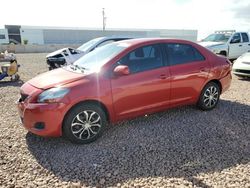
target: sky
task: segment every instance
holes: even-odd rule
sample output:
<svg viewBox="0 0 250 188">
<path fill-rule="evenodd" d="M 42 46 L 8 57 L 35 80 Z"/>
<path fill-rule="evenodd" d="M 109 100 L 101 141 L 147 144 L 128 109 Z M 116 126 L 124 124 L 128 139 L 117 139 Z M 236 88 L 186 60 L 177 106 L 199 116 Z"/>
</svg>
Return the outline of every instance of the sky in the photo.
<svg viewBox="0 0 250 188">
<path fill-rule="evenodd" d="M 19 25 L 40 26 L 75 27 L 102 28 L 102 8 L 105 8 L 106 20 L 106 29 L 116 28 L 157 29 L 191 29 L 198 30 L 198 38 L 202 38 L 215 30 L 233 29 L 237 30 L 250 32 L 250 0 L 122 0 L 46 0 L 13 0 L 11 1 L 2 1 L 0 15 L 0 28 L 4 28 L 4 25 L 10 25 L 15 24 Z"/>
</svg>

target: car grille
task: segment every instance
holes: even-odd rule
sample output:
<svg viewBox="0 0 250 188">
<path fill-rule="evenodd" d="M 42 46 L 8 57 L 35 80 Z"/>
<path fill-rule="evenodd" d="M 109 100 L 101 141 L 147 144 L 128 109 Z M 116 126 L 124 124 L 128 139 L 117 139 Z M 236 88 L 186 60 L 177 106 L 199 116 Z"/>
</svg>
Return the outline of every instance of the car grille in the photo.
<svg viewBox="0 0 250 188">
<path fill-rule="evenodd" d="M 232 71 L 236 72 L 248 74 L 250 74 L 250 70 L 245 70 L 235 69 Z"/>
<path fill-rule="evenodd" d="M 23 102 L 28 96 L 27 94 L 22 94 L 21 92 L 21 98 L 20 96 L 19 102 Z"/>
</svg>

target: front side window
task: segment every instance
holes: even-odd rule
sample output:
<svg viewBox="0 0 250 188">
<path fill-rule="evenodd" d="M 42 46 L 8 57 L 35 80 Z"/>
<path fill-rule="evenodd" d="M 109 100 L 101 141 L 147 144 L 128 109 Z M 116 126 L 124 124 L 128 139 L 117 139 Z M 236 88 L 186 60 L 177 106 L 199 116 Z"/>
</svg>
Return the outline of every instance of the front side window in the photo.
<svg viewBox="0 0 250 188">
<path fill-rule="evenodd" d="M 249 38 L 247 34 L 248 33 L 241 33 L 243 41 L 244 42 L 249 42 Z"/>
<path fill-rule="evenodd" d="M 170 65 L 176 65 L 188 63 L 192 62 L 203 61 L 205 60 L 204 56 L 196 49 L 190 45 L 186 44 L 180 44 L 172 43 L 170 44 L 166 44 L 166 46 L 167 54 Z"/>
<path fill-rule="evenodd" d="M 231 43 L 240 43 L 241 42 L 241 38 L 240 33 L 235 33 L 232 38 Z"/>
<path fill-rule="evenodd" d="M 119 64 L 126 65 L 129 67 L 130 71 L 130 73 L 136 73 L 154 69 L 158 68 L 163 66 L 163 62 L 161 52 L 160 46 L 158 45 L 149 45 L 151 46 L 146 46 L 138 48 L 135 50 L 129 53 L 121 59 L 118 63 Z"/>
</svg>

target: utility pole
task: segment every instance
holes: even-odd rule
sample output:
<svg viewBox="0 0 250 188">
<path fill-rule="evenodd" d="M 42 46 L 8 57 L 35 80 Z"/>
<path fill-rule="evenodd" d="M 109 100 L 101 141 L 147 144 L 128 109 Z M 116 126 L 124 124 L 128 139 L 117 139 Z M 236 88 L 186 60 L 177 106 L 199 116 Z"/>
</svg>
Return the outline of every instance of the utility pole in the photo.
<svg viewBox="0 0 250 188">
<path fill-rule="evenodd" d="M 105 12 L 105 8 L 103 8 L 102 11 L 103 25 L 103 31 L 105 31 L 106 25 L 106 19 Z"/>
</svg>

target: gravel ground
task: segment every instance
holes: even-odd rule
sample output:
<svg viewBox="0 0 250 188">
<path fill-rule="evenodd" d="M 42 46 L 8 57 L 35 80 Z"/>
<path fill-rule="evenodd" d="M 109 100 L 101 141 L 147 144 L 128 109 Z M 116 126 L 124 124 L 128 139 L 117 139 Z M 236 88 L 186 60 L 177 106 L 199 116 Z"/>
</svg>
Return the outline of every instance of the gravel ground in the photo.
<svg viewBox="0 0 250 188">
<path fill-rule="evenodd" d="M 74 145 L 61 138 L 43 138 L 30 134 L 20 126 L 16 108 L 14 104 L 19 95 L 19 87 L 23 83 L 0 82 L 0 89 L 0 166 L 0 187 L 133 187 L 250 187 L 250 80 L 240 80 L 234 77 L 229 91 L 222 95 L 221 100 L 216 109 L 208 112 L 203 112 L 193 107 L 182 107 L 120 123 L 115 126 L 110 126 L 101 138 L 95 142 L 87 145 Z M 47 70 L 45 63 L 45 54 L 18 54 L 18 61 L 21 65 L 20 74 L 24 82 L 38 74 Z"/>
</svg>

